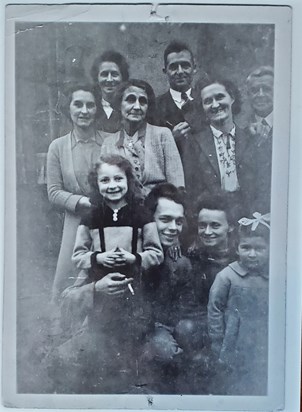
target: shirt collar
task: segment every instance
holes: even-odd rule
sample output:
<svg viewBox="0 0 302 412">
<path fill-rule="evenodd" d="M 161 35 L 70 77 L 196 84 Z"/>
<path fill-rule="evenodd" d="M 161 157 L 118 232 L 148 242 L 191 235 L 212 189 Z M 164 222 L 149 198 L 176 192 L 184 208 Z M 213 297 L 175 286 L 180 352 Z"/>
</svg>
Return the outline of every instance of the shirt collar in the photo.
<svg viewBox="0 0 302 412">
<path fill-rule="evenodd" d="M 171 95 L 173 100 L 179 103 L 181 103 L 183 101 L 181 97 L 181 92 L 175 90 L 171 88 L 170 89 L 170 93 Z M 185 92 L 190 100 L 192 99 L 191 95 L 191 91 L 192 89 L 190 88 Z"/>
<path fill-rule="evenodd" d="M 234 263 L 229 264 L 229 267 L 234 271 L 240 276 L 243 277 L 250 273 L 247 269 L 242 266 L 238 261 L 232 262 Z M 264 272 L 260 274 L 260 276 L 266 279 L 268 279 L 268 273 Z"/>
<path fill-rule="evenodd" d="M 142 140 L 142 143 L 144 143 L 145 136 L 146 132 L 147 123 L 145 121 L 144 124 L 138 129 L 137 134 L 137 140 Z M 116 144 L 117 147 L 120 148 L 124 147 L 125 133 L 125 132 L 122 128 L 119 134 L 119 138 Z"/>
<path fill-rule="evenodd" d="M 107 107 L 112 108 L 111 104 L 103 98 L 102 99 L 101 103 L 103 107 Z"/>
<path fill-rule="evenodd" d="M 260 123 L 264 118 L 271 129 L 273 126 L 273 112 L 271 112 L 268 116 L 264 117 L 258 116 L 260 115 L 255 114 L 255 117 L 256 121 Z"/>
<path fill-rule="evenodd" d="M 214 126 L 210 125 L 211 130 L 213 135 L 217 138 L 221 137 L 221 136 L 225 134 L 220 130 L 216 129 Z M 236 137 L 235 136 L 236 129 L 235 124 L 229 133 L 232 137 Z"/>
<path fill-rule="evenodd" d="M 75 135 L 75 134 L 72 130 L 71 134 L 72 148 L 74 148 L 76 146 L 80 143 L 86 144 L 87 143 L 96 142 L 96 135 L 92 136 L 88 139 L 86 140 L 82 139 Z"/>
</svg>

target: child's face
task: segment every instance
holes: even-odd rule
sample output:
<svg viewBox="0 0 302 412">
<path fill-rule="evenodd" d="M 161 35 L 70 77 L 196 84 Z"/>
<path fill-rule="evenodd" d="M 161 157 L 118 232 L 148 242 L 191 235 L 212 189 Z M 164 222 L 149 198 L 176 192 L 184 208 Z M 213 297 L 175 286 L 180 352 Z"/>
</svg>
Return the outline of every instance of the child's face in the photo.
<svg viewBox="0 0 302 412">
<path fill-rule="evenodd" d="M 97 181 L 100 194 L 104 197 L 104 199 L 111 203 L 117 203 L 121 201 L 125 196 L 128 190 L 128 186 L 127 177 L 124 171 L 117 166 L 105 163 L 101 165 L 98 171 L 98 176 Z"/>
<path fill-rule="evenodd" d="M 238 249 L 239 261 L 246 269 L 251 270 L 258 270 L 264 268 L 268 264 L 269 258 L 269 246 L 267 241 L 263 237 L 257 236 L 251 237 L 241 237 L 239 241 Z"/>
</svg>

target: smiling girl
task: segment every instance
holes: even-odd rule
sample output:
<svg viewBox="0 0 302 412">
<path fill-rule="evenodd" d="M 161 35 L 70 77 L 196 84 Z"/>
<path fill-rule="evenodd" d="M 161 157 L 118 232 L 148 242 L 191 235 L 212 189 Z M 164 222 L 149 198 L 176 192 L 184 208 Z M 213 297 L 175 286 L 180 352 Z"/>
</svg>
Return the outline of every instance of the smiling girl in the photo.
<svg viewBox="0 0 302 412">
<path fill-rule="evenodd" d="M 108 155 L 101 158 L 88 177 L 93 190 L 91 198 L 92 210 L 89 216 L 81 220 L 77 233 L 72 260 L 81 271 L 74 286 L 64 291 L 62 311 L 65 331 L 69 328 L 73 337 L 59 348 L 60 363 L 69 370 L 74 379 L 69 382 L 71 392 L 82 393 L 104 392 L 119 393 L 129 390 L 129 385 L 133 384 L 132 378 L 137 377 L 137 356 L 141 340 L 149 327 L 150 317 L 146 303 L 142 301 L 141 282 L 145 270 L 160 264 L 164 259 L 155 223 L 140 204 L 140 193 L 129 161 L 119 155 Z M 82 323 L 87 316 L 85 327 Z M 112 375 L 114 379 L 107 379 Z"/>
</svg>

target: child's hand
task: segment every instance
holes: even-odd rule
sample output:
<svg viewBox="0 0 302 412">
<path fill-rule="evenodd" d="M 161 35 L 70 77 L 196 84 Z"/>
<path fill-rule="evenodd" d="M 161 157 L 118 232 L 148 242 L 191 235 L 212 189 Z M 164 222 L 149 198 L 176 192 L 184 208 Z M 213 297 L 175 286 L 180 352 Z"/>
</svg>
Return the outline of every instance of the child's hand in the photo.
<svg viewBox="0 0 302 412">
<path fill-rule="evenodd" d="M 119 248 L 120 257 L 124 259 L 124 265 L 126 264 L 130 265 L 135 263 L 136 259 L 136 256 L 133 254 L 129 252 L 122 248 Z"/>
<path fill-rule="evenodd" d="M 110 250 L 110 251 L 97 254 L 96 259 L 97 263 L 106 267 L 111 268 L 118 266 L 125 265 L 126 261 L 121 252 L 118 252 L 114 249 Z"/>
<path fill-rule="evenodd" d="M 128 284 L 130 284 L 133 280 L 133 278 L 126 278 L 126 276 L 120 273 L 116 272 L 117 273 L 111 273 L 105 276 L 101 279 L 95 283 L 95 290 L 97 293 L 101 293 L 107 295 L 112 295 L 116 296 L 121 295 L 128 289 Z"/>
</svg>

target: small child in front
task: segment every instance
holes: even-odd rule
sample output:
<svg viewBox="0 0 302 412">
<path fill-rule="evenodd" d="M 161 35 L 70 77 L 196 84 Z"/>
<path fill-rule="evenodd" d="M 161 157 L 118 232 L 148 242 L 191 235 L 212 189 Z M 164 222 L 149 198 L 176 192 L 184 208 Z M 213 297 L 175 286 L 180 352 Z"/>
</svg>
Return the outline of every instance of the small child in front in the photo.
<svg viewBox="0 0 302 412">
<path fill-rule="evenodd" d="M 237 260 L 218 273 L 210 291 L 208 307 L 208 325 L 215 368 L 215 376 L 212 383 L 212 392 L 216 394 L 239 395 L 265 395 L 267 391 L 268 325 L 268 304 L 269 296 L 268 292 L 269 280 L 269 238 L 270 234 L 269 215 L 261 216 L 257 211 L 252 219 L 243 218 L 239 220 Z"/>
</svg>

